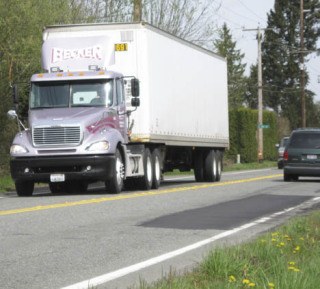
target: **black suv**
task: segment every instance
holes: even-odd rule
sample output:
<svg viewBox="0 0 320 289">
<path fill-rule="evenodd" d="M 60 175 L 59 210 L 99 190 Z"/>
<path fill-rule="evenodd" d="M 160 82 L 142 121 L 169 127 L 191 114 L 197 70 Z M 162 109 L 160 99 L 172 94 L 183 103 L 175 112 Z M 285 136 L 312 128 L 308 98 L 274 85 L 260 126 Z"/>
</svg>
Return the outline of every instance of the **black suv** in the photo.
<svg viewBox="0 0 320 289">
<path fill-rule="evenodd" d="M 306 128 L 304 129 L 300 129 L 294 130 L 291 134 L 289 141 L 287 145 L 283 156 L 284 162 L 284 181 L 297 181 L 300 176 L 315 176 L 320 177 L 320 128 Z"/>
</svg>

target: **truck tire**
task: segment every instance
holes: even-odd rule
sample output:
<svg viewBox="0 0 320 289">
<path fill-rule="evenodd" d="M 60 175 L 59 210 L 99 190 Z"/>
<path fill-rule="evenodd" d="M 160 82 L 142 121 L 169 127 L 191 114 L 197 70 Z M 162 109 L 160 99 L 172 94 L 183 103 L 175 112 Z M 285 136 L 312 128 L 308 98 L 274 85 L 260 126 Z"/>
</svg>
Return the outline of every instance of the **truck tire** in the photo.
<svg viewBox="0 0 320 289">
<path fill-rule="evenodd" d="M 215 180 L 219 182 L 221 180 L 223 161 L 223 153 L 220 151 L 216 151 L 216 162 L 217 166 L 216 173 L 216 178 Z"/>
<path fill-rule="evenodd" d="M 161 176 L 162 172 L 161 171 L 161 167 L 160 154 L 158 149 L 154 149 L 152 152 L 151 158 L 152 162 L 152 179 L 153 177 L 152 189 L 158 189 L 160 185 L 161 181 Z"/>
<path fill-rule="evenodd" d="M 30 181 L 16 181 L 15 184 L 17 195 L 21 197 L 25 197 L 32 196 L 34 189 L 34 182 Z"/>
<path fill-rule="evenodd" d="M 112 178 L 106 181 L 105 184 L 105 188 L 107 192 L 113 194 L 117 194 L 121 192 L 123 188 L 124 184 L 124 165 L 122 156 L 119 150 L 120 149 L 117 149 L 115 155 L 115 162 L 114 164 Z"/>
<path fill-rule="evenodd" d="M 196 150 L 194 154 L 194 170 L 195 180 L 198 182 L 203 182 L 204 180 L 204 166 L 203 155 L 203 151 L 200 150 Z"/>
<path fill-rule="evenodd" d="M 152 187 L 153 183 L 153 179 L 152 160 L 150 150 L 147 148 L 146 148 L 143 154 L 143 161 L 144 175 L 143 177 L 139 177 L 137 180 L 139 188 L 143 190 L 150 190 Z"/>
<path fill-rule="evenodd" d="M 204 180 L 208 182 L 212 182 L 216 181 L 217 177 L 217 156 L 214 150 L 208 150 L 205 155 L 204 162 Z"/>
</svg>

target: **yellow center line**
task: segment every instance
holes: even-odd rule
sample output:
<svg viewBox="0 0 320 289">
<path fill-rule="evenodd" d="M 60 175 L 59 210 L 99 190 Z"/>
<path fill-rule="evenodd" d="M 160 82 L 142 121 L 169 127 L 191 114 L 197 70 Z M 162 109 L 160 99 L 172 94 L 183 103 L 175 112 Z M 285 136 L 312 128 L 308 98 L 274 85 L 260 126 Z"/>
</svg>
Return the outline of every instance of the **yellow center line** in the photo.
<svg viewBox="0 0 320 289">
<path fill-rule="evenodd" d="M 111 196 L 99 198 L 90 199 L 86 200 L 82 200 L 71 202 L 60 203 L 48 205 L 42 205 L 26 208 L 15 209 L 7 210 L 0 211 L 0 216 L 16 214 L 38 211 L 76 206 L 83 205 L 93 204 L 112 201 L 122 200 L 135 198 L 149 196 L 159 195 L 173 193 L 181 192 L 189 190 L 194 190 L 223 186 L 238 184 L 252 182 L 280 177 L 284 176 L 281 174 L 276 174 L 267 176 L 251 178 L 239 180 L 220 182 L 213 183 L 207 184 L 209 183 L 198 185 L 188 186 L 159 190 L 155 190 L 143 192 L 139 192 L 130 194 L 122 194 L 115 196 Z"/>
</svg>

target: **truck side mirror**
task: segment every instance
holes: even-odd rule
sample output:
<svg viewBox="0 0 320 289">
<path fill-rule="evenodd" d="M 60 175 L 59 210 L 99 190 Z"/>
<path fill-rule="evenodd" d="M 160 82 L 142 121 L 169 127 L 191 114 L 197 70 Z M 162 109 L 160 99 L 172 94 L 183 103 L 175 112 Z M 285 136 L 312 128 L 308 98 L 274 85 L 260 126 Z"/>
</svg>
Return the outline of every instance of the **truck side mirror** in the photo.
<svg viewBox="0 0 320 289">
<path fill-rule="evenodd" d="M 14 104 L 18 104 L 19 100 L 18 89 L 18 85 L 16 84 L 14 84 L 12 88 L 12 96 L 13 102 Z"/>
<path fill-rule="evenodd" d="M 133 97 L 138 97 L 140 95 L 140 91 L 139 80 L 135 78 L 134 78 L 132 79 L 131 80 L 131 93 Z"/>
<path fill-rule="evenodd" d="M 140 105 L 140 99 L 137 97 L 133 97 L 131 100 L 131 106 L 134 107 L 139 107 Z"/>
<path fill-rule="evenodd" d="M 10 110 L 7 112 L 7 116 L 11 119 L 16 119 L 18 116 L 15 110 Z"/>
</svg>

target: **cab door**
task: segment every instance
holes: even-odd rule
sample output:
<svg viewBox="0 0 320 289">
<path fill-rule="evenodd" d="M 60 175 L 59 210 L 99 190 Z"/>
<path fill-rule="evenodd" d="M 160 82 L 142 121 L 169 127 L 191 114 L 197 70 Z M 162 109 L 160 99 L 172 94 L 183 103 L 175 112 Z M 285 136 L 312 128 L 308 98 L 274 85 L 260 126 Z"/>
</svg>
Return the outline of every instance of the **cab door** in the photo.
<svg viewBox="0 0 320 289">
<path fill-rule="evenodd" d="M 127 128 L 127 119 L 126 108 L 125 97 L 123 80 L 122 78 L 118 78 L 117 80 L 116 78 L 116 97 L 117 115 L 119 127 L 119 130 L 124 139 L 125 143 L 129 142 L 128 141 Z"/>
</svg>

